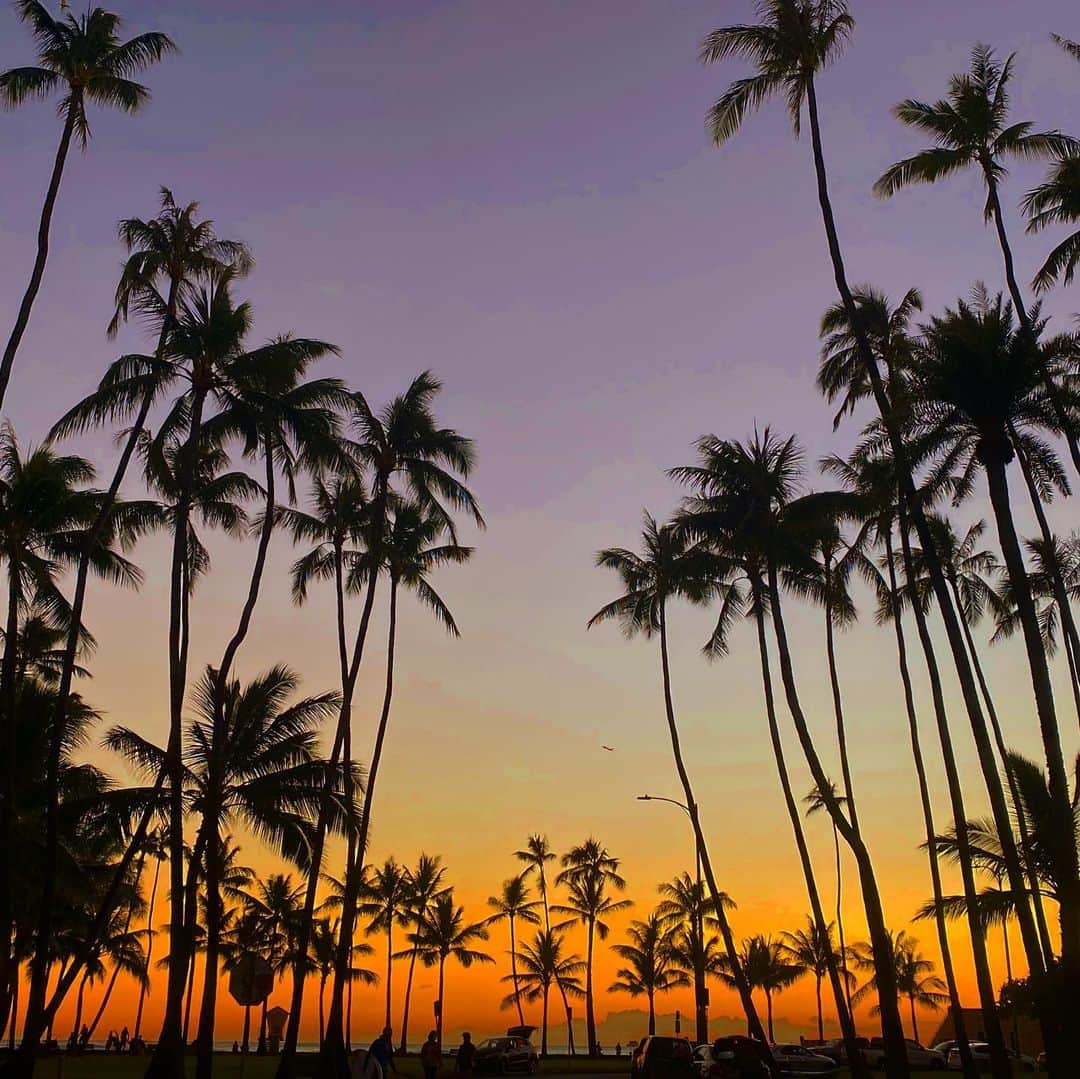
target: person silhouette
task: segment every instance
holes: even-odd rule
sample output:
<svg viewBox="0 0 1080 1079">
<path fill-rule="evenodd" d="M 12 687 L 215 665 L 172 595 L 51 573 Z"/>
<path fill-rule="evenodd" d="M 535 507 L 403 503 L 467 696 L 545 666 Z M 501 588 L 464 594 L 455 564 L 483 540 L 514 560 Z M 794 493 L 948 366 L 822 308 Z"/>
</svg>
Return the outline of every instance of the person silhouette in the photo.
<svg viewBox="0 0 1080 1079">
<path fill-rule="evenodd" d="M 455 1070 L 458 1076 L 469 1077 L 473 1073 L 476 1049 L 469 1032 L 463 1032 L 462 1037 L 462 1042 L 457 1051 L 455 1063 Z"/>
<path fill-rule="evenodd" d="M 436 1030 L 431 1030 L 428 1035 L 426 1040 L 420 1051 L 420 1061 L 425 1079 L 436 1079 L 442 1062 L 442 1056 L 438 1041 L 438 1035 Z"/>
</svg>

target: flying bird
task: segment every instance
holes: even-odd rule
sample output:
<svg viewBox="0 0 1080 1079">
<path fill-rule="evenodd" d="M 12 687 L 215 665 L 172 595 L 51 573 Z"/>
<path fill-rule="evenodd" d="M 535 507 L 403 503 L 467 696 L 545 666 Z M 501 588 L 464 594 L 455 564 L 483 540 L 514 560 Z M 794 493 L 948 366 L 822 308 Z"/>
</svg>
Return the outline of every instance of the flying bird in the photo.
<svg viewBox="0 0 1080 1079">
<path fill-rule="evenodd" d="M 615 751 L 614 747 L 602 744 L 601 748 L 606 751 L 611 752 Z"/>
</svg>

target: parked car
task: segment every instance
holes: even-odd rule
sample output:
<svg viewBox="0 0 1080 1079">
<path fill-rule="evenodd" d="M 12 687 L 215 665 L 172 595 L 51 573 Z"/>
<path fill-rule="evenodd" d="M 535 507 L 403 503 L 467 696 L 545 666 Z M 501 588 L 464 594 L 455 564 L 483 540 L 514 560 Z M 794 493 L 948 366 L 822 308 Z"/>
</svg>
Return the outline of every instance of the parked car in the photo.
<svg viewBox="0 0 1080 1079">
<path fill-rule="evenodd" d="M 533 1027 L 512 1027 L 505 1036 L 486 1039 L 478 1044 L 473 1065 L 477 1073 L 491 1073 L 503 1075 L 513 1072 L 522 1072 L 533 1075 L 538 1070 L 539 1058 L 536 1050 L 529 1039 Z"/>
<path fill-rule="evenodd" d="M 764 1079 L 768 1079 L 768 1071 L 763 1058 L 763 1049 L 760 1043 L 743 1036 L 736 1035 L 719 1038 L 712 1043 L 699 1046 L 694 1050 L 694 1068 L 698 1079 L 741 1079 L 745 1075 L 752 1075 L 756 1072 Z"/>
<path fill-rule="evenodd" d="M 772 1046 L 772 1053 L 782 1075 L 794 1077 L 818 1077 L 834 1075 L 840 1066 L 829 1057 L 819 1053 L 817 1049 L 796 1044 L 778 1044 Z"/>
<path fill-rule="evenodd" d="M 984 1042 L 971 1042 L 970 1046 L 974 1060 L 980 1071 L 989 1070 L 990 1064 L 990 1054 L 989 1045 Z M 1012 1050 L 1007 1050 L 1014 1063 L 1014 1070 L 1021 1072 L 1035 1072 L 1038 1067 L 1036 1060 L 1031 1057 Z M 958 1048 L 954 1046 L 950 1051 L 947 1060 L 947 1070 L 960 1071 L 962 1067 Z"/>
<path fill-rule="evenodd" d="M 824 1042 L 821 1046 L 815 1047 L 815 1052 L 828 1057 L 840 1066 L 848 1063 L 846 1044 L 843 1039 L 833 1039 Z M 869 1039 L 862 1037 L 857 1037 L 855 1041 L 860 1050 L 865 1053 L 870 1044 Z"/>
<path fill-rule="evenodd" d="M 929 1049 L 910 1039 L 905 1039 L 905 1044 L 909 1066 L 914 1070 L 940 1070 L 946 1067 L 947 1055 L 935 1049 Z M 868 1047 L 865 1051 L 866 1060 L 871 1067 L 880 1068 L 884 1065 L 885 1056 L 884 1039 L 876 1037 L 871 1039 Z"/>
<path fill-rule="evenodd" d="M 693 1047 L 687 1038 L 680 1036 L 659 1036 L 653 1035 L 643 1039 L 635 1050 L 631 1062 L 631 1075 L 636 1079 L 695 1079 L 696 1072 Z"/>
</svg>

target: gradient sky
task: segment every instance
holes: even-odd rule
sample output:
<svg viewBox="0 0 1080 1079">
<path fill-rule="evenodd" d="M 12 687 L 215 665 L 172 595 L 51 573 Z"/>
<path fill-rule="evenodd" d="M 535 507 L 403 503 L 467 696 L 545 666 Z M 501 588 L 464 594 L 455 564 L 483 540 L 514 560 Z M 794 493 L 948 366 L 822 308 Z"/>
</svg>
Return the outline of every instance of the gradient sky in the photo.
<svg viewBox="0 0 1080 1079">
<path fill-rule="evenodd" d="M 90 152 L 72 155 L 60 194 L 48 274 L 15 370 L 8 413 L 24 443 L 39 441 L 56 415 L 90 390 L 118 349 L 150 348 L 133 330 L 114 343 L 104 336 L 120 257 L 115 221 L 153 213 L 162 183 L 254 249 L 258 269 L 240 291 L 255 304 L 257 341 L 286 330 L 339 343 L 343 358 L 324 366 L 382 402 L 428 366 L 446 382 L 439 413 L 479 444 L 474 486 L 489 519 L 473 563 L 439 579 L 465 634 L 455 643 L 411 607 L 402 619 L 397 702 L 373 827 L 372 858 L 442 852 L 461 896 L 475 913 L 515 866 L 509 853 L 539 829 L 561 848 L 595 833 L 621 858 L 641 917 L 657 884 L 692 861 L 692 841 L 676 809 L 635 803 L 637 793 L 676 794 L 653 652 L 646 642 L 625 643 L 613 627 L 586 633 L 585 619 L 614 593 L 614 581 L 590 566 L 597 547 L 635 542 L 642 506 L 666 514 L 676 497 L 661 470 L 688 460 L 697 434 L 744 437 L 758 424 L 801 433 L 811 458 L 848 448 L 854 429 L 831 434 L 829 410 L 814 393 L 818 317 L 833 297 L 806 142 L 795 142 L 780 104 L 768 107 L 720 152 L 707 142 L 704 110 L 739 68 L 702 69 L 694 54 L 709 28 L 750 17 L 750 2 L 354 2 L 281 0 L 116 0 L 131 30 L 166 29 L 183 50 L 147 76 L 154 102 L 136 119 L 94 113 Z M 937 97 L 976 39 L 1017 52 L 1014 115 L 1074 130 L 1080 68 L 1048 42 L 1049 31 L 1080 37 L 1074 4 L 914 0 L 900 6 L 863 0 L 850 53 L 821 80 L 824 137 L 850 275 L 896 293 L 918 284 L 934 310 L 982 280 L 1001 288 L 998 254 L 973 178 L 876 202 L 869 187 L 885 166 L 922 145 L 887 115 L 903 96 Z M 720 879 L 738 901 L 736 932 L 777 931 L 799 924 L 807 906 L 764 729 L 752 636 L 738 633 L 732 659 L 709 667 L 696 654 L 706 624 L 699 615 L 675 613 L 677 705 Z M 902 926 L 929 890 L 891 641 L 870 616 L 840 646 L 861 809 L 895 926 Z M 87 693 L 108 718 L 165 738 L 166 545 L 152 540 L 137 554 L 149 577 L 139 596 L 95 593 L 88 617 L 101 645 Z M 59 129 L 49 106 L 35 105 L 0 119 L 0 323 L 9 326 L 32 259 L 37 212 Z M 289 542 L 282 536 L 239 672 L 247 677 L 282 659 L 300 669 L 310 692 L 332 687 L 337 679 L 329 595 L 298 611 L 288 600 Z M 217 542 L 213 576 L 194 602 L 192 669 L 216 659 L 237 612 L 251 550 Z M 994 649 L 991 670 L 1012 742 L 1034 752 L 1036 732 L 1018 649 Z M 792 612 L 806 704 L 827 748 L 830 718 L 818 615 Z M 498 1030 L 494 976 L 485 971 L 451 976 L 448 1025 Z M 1013 206 L 1039 173 L 1019 168 L 1006 191 L 1022 277 L 1029 278 L 1047 244 L 1023 238 Z M 355 713 L 358 744 L 366 745 L 381 684 L 379 649 L 369 654 Z M 7 5 L 0 12 L 0 68 L 30 61 L 30 41 Z M 805 1028 L 813 1008 L 809 984 L 780 998 L 778 1014 Z M 960 715 L 955 723 L 975 812 L 983 807 Z M 829 835 L 822 822 L 811 828 L 828 898 Z M 111 445 L 105 434 L 81 446 L 104 463 Z M 735 1014 L 734 1000 L 716 991 L 713 1014 Z M 1046 309 L 1067 316 L 1076 301 L 1058 294 Z M 603 958 L 597 984 L 608 984 L 615 962 Z M 270 863 L 251 840 L 244 850 L 260 866 Z M 430 987 L 418 991 L 418 1017 L 429 1007 Z M 614 996 L 599 1011 L 630 1006 Z"/>
</svg>

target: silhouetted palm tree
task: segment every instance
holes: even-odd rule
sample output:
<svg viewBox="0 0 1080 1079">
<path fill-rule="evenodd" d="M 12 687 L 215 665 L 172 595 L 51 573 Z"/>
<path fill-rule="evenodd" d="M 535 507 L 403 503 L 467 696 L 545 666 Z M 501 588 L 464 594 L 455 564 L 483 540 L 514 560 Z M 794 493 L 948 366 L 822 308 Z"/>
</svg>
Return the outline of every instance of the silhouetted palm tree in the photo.
<svg viewBox="0 0 1080 1079">
<path fill-rule="evenodd" d="M 392 977 L 392 963 L 395 956 L 393 949 L 393 928 L 409 925 L 408 894 L 408 872 L 392 858 L 388 858 L 381 867 L 373 868 L 365 879 L 358 911 L 368 919 L 367 933 L 384 933 L 386 938 L 385 1003 L 384 1026 L 391 1027 Z"/>
<path fill-rule="evenodd" d="M 398 953 L 398 958 L 409 958 L 409 965 L 404 998 L 400 1050 L 403 1054 L 407 1052 L 407 1033 L 410 1014 L 411 994 L 416 962 L 419 952 L 416 936 L 420 927 L 430 912 L 431 906 L 437 896 L 447 889 L 444 883 L 445 870 L 439 856 L 432 856 L 422 853 L 415 867 L 408 871 L 408 882 L 406 903 L 411 931 L 410 938 L 413 942 L 407 952 Z"/>
<path fill-rule="evenodd" d="M 520 921 L 529 925 L 539 925 L 541 920 L 535 909 L 540 905 L 539 901 L 531 900 L 529 888 L 520 874 L 504 881 L 499 895 L 490 897 L 487 904 L 497 912 L 488 918 L 489 924 L 505 920 L 508 924 L 510 943 L 511 975 L 515 985 L 517 976 L 516 959 L 517 950 L 516 933 L 516 922 Z M 524 1016 L 519 998 L 516 1003 L 520 1025 L 524 1025 Z"/>
<path fill-rule="evenodd" d="M 623 992 L 633 997 L 645 995 L 648 1001 L 649 1035 L 656 1035 L 655 995 L 691 985 L 690 977 L 673 963 L 672 949 L 675 930 L 659 913 L 653 912 L 645 921 L 633 920 L 626 931 L 631 943 L 613 945 L 612 950 L 628 964 L 616 971 L 616 980 L 609 987 L 608 992 Z"/>
<path fill-rule="evenodd" d="M 830 963 L 842 965 L 845 983 L 852 979 L 846 968 L 846 959 L 838 949 L 833 937 L 834 923 L 828 923 L 823 932 L 819 930 L 813 916 L 807 916 L 806 927 L 790 932 L 784 932 L 781 937 L 780 952 L 794 965 L 814 976 L 817 1012 L 818 1040 L 824 1040 L 824 1031 L 821 992 L 822 981 L 827 976 Z"/>
<path fill-rule="evenodd" d="M 761 989 L 765 995 L 767 1008 L 767 1027 L 770 1044 L 775 1041 L 773 1031 L 773 996 L 793 985 L 805 972 L 804 968 L 790 961 L 783 950 L 781 944 L 764 935 L 756 935 L 744 942 L 740 952 L 741 963 L 747 979 L 753 988 Z M 731 972 L 726 970 L 719 975 L 727 984 L 732 984 Z"/>
<path fill-rule="evenodd" d="M 502 1002 L 506 1008 L 523 998 L 530 1003 L 539 999 L 542 1003 L 540 1056 L 546 1057 L 548 1048 L 548 1000 L 552 984 L 561 988 L 565 998 L 581 998 L 584 994 L 580 977 L 587 967 L 577 954 L 564 954 L 562 950 L 563 938 L 557 930 L 546 929 L 537 933 L 533 942 L 523 942 L 516 954 L 515 963 L 521 973 L 505 976 L 502 981 L 514 981 L 514 989 Z M 567 1010 L 568 1030 L 572 1014 Z"/>
<path fill-rule="evenodd" d="M 13 68 L 0 74 L 0 102 L 12 108 L 32 99 L 45 98 L 59 90 L 62 94 L 57 111 L 63 120 L 61 136 L 40 217 L 37 236 L 37 251 L 33 269 L 0 363 L 0 403 L 2 407 L 15 358 L 40 287 L 48 255 L 52 216 L 72 137 L 85 149 L 91 136 L 86 106 L 92 104 L 115 108 L 128 113 L 136 112 L 150 98 L 148 89 L 131 79 L 177 48 L 169 37 L 159 32 L 144 33 L 126 41 L 120 40 L 121 17 L 96 6 L 80 17 L 69 13 L 55 19 L 40 0 L 15 0 L 18 17 L 29 27 L 37 48 L 37 66 Z"/>
</svg>

